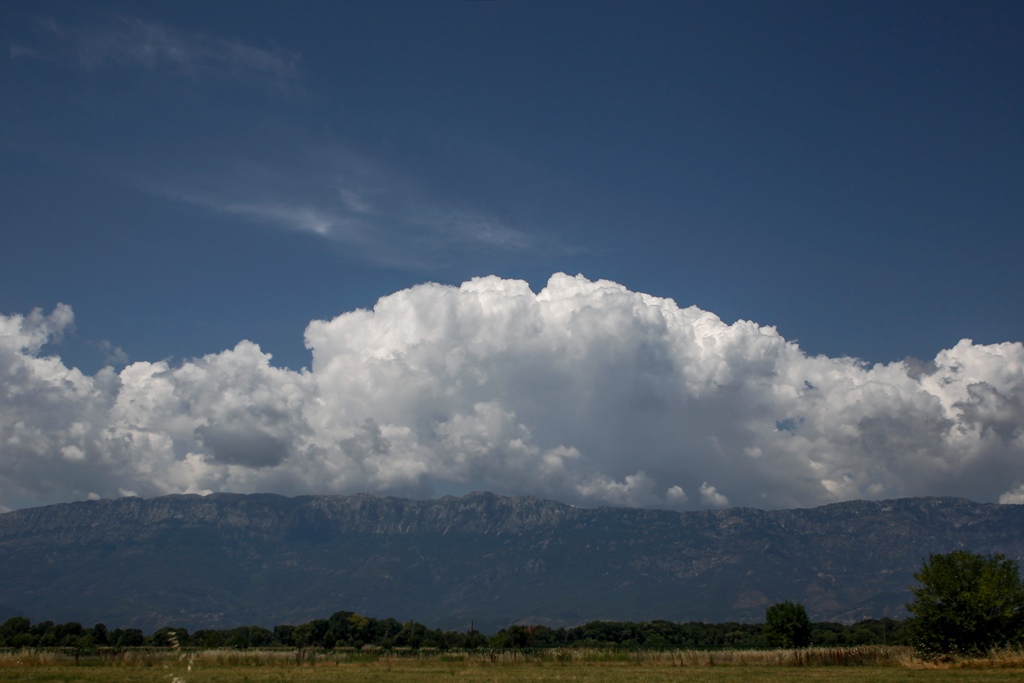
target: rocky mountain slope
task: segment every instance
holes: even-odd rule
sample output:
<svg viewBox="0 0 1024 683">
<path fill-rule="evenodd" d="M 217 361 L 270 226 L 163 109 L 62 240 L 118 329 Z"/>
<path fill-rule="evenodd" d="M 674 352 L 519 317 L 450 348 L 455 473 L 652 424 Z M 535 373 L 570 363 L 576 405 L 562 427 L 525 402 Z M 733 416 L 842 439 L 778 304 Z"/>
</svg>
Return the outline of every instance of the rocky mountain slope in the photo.
<svg viewBox="0 0 1024 683">
<path fill-rule="evenodd" d="M 753 509 L 687 512 L 610 508 L 582 509 L 550 501 L 479 494 L 421 501 L 367 496 L 190 495 L 80 502 L 14 511 L 0 515 L 0 619 L 17 613 L 31 618 L 140 627 L 148 631 L 168 624 L 194 628 L 298 623 L 343 609 L 381 618 L 413 619 L 434 627 L 492 630 L 516 622 L 568 625 L 593 619 L 648 620 L 761 621 L 767 605 L 786 599 L 804 602 L 813 620 L 853 621 L 864 617 L 903 616 L 913 575 L 928 554 L 960 548 L 1024 558 L 1024 506 L 976 504 L 962 499 L 926 498 L 841 503 L 810 509 L 766 511 Z"/>
</svg>

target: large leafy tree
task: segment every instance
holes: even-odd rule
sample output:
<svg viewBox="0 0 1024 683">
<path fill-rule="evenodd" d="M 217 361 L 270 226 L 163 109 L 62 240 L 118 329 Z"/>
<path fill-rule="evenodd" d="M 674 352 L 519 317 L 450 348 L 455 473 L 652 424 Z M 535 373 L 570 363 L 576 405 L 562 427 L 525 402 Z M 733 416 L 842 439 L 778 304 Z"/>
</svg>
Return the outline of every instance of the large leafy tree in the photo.
<svg viewBox="0 0 1024 683">
<path fill-rule="evenodd" d="M 787 601 L 769 606 L 766 611 L 766 623 L 763 632 L 768 645 L 775 647 L 793 648 L 806 647 L 810 644 L 811 636 L 811 624 L 803 604 Z"/>
<path fill-rule="evenodd" d="M 1020 580 L 1018 563 L 1000 554 L 982 555 L 964 551 L 955 551 L 947 554 L 932 554 L 914 578 L 922 585 L 911 588 L 915 599 L 906 608 L 914 615 L 913 626 L 916 649 L 925 654 L 982 654 L 994 647 L 1019 642 L 1024 634 L 1024 585 Z"/>
</svg>

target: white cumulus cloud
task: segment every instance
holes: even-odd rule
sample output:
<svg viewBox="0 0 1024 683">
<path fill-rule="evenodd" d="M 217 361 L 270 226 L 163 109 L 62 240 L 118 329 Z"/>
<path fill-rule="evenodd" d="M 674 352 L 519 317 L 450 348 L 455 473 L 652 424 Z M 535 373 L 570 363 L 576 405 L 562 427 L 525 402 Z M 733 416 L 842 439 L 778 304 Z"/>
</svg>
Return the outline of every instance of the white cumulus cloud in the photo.
<svg viewBox="0 0 1024 683">
<path fill-rule="evenodd" d="M 557 274 L 536 294 L 524 282 L 485 276 L 454 287 L 426 283 L 382 298 L 375 307 L 308 324 L 305 338 L 313 358 L 311 371 L 281 369 L 253 342 L 179 364 L 140 361 L 88 376 L 45 353 L 46 345 L 74 325 L 70 307 L 60 305 L 51 313 L 0 316 L 0 505 L 13 508 L 62 500 L 185 492 L 351 493 L 358 491 L 425 496 L 485 489 L 507 494 L 533 494 L 582 505 L 636 505 L 682 508 L 739 505 L 765 507 L 806 506 L 847 499 L 950 494 L 1005 503 L 1024 501 L 1024 344 L 977 345 L 966 339 L 929 361 L 869 366 L 855 359 L 808 356 L 772 328 L 745 321 L 727 324 L 710 312 L 629 290 L 619 284 Z"/>
</svg>

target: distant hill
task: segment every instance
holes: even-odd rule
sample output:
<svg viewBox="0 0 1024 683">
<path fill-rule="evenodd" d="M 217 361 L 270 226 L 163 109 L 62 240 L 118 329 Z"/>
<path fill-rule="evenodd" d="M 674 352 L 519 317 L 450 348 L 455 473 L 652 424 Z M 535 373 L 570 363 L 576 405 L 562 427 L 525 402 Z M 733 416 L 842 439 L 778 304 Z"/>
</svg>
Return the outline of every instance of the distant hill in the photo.
<svg viewBox="0 0 1024 683">
<path fill-rule="evenodd" d="M 368 496 L 187 495 L 78 502 L 0 513 L 0 603 L 9 615 L 151 630 L 168 624 L 193 629 L 304 622 L 345 609 L 380 618 L 412 619 L 433 627 L 492 631 L 515 622 L 570 625 L 590 620 L 762 621 L 766 605 L 787 599 L 804 602 L 813 620 L 852 621 L 867 617 L 903 616 L 913 575 L 927 554 L 961 548 L 1024 558 L 1024 506 L 980 504 L 960 499 L 926 498 L 841 503 L 810 509 L 766 511 L 754 509 L 686 512 L 616 508 L 581 509 L 551 501 L 478 493 L 425 501 Z"/>
</svg>

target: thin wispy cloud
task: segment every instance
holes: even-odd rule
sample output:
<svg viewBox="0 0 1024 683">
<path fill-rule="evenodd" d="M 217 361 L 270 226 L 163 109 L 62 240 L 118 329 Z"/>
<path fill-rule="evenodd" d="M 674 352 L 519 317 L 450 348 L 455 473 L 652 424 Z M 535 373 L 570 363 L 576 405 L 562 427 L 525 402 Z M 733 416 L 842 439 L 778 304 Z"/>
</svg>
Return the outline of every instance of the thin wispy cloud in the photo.
<svg viewBox="0 0 1024 683">
<path fill-rule="evenodd" d="M 36 45 L 10 44 L 10 57 L 71 63 L 90 71 L 111 67 L 132 67 L 166 71 L 194 79 L 210 78 L 239 80 L 280 91 L 294 90 L 298 85 L 298 54 L 277 49 L 273 50 L 262 49 L 236 40 L 220 38 L 202 33 L 190 33 L 133 17 L 117 16 L 104 24 L 85 27 L 62 24 L 50 19 L 39 20 L 38 25 L 43 39 Z"/>
<path fill-rule="evenodd" d="M 276 225 L 292 231 L 312 233 L 330 239 L 352 243 L 365 243 L 365 239 L 360 235 L 362 228 L 358 221 L 351 220 L 347 217 L 325 211 L 317 207 L 305 205 L 285 205 L 269 203 L 258 204 L 246 203 L 209 204 L 212 209 L 237 215 L 249 220 Z"/>
<path fill-rule="evenodd" d="M 522 231 L 511 227 L 491 216 L 454 209 L 426 221 L 441 236 L 448 240 L 501 249 L 515 250 L 528 248 L 532 242 L 529 235 Z"/>
<path fill-rule="evenodd" d="M 352 248 L 369 261 L 391 265 L 402 264 L 413 266 L 436 262 L 439 255 L 454 258 L 460 253 L 522 253 L 539 246 L 537 236 L 512 225 L 494 213 L 458 201 L 432 199 L 416 183 L 372 161 L 337 148 L 330 153 L 320 150 L 310 153 L 291 153 L 286 159 L 268 163 L 244 162 L 217 167 L 212 163 L 200 174 L 181 169 L 172 176 L 145 184 L 143 189 L 217 213 L 231 215 L 250 223 L 270 226 L 283 231 L 313 235 Z"/>
<path fill-rule="evenodd" d="M 499 212 L 464 197 L 435 197 L 418 178 L 407 176 L 394 162 L 383 163 L 369 155 L 355 153 L 331 138 L 331 132 L 313 134 L 283 126 L 275 122 L 242 122 L 219 135 L 218 149 L 194 148 L 186 155 L 155 142 L 145 155 L 132 151 L 104 160 L 104 150 L 90 149 L 74 161 L 115 177 L 122 184 L 254 225 L 321 238 L 346 248 L 348 254 L 375 264 L 422 270 L 477 254 L 515 254 L 542 247 L 551 252 L 551 238 L 517 225 Z M 115 16 L 105 23 L 81 27 L 46 19 L 36 22 L 38 41 L 11 44 L 12 58 L 70 64 L 87 71 L 134 69 L 161 72 L 199 81 L 230 81 L 282 91 L 299 89 L 298 54 L 283 50 L 269 50 L 205 33 L 193 33 L 135 17 Z M 75 157 L 73 148 L 60 153 Z"/>
</svg>

